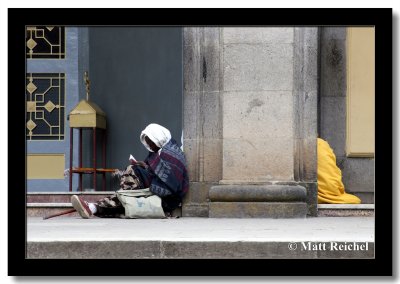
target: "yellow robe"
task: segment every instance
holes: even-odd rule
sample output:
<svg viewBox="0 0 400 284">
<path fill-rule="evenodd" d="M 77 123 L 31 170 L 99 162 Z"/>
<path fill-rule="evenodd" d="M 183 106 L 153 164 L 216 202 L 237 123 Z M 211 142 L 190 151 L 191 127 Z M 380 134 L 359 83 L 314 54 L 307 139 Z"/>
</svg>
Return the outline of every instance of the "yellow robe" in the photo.
<svg viewBox="0 0 400 284">
<path fill-rule="evenodd" d="M 358 204 L 362 201 L 357 197 L 353 195 L 345 193 L 345 189 L 342 180 L 342 175 L 341 170 L 337 167 L 335 154 L 327 142 L 319 138 L 317 140 L 318 170 L 318 203 L 353 204 Z"/>
</svg>

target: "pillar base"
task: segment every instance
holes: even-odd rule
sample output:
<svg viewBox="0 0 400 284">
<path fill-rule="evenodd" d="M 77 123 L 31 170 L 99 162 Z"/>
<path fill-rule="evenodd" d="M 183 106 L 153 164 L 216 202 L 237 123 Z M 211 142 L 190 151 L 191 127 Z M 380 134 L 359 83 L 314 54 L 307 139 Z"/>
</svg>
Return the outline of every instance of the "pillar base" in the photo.
<svg viewBox="0 0 400 284">
<path fill-rule="evenodd" d="M 306 188 L 298 185 L 217 185 L 211 187 L 209 194 L 209 217 L 214 218 L 306 218 L 308 209 L 306 201 L 307 195 Z"/>
</svg>

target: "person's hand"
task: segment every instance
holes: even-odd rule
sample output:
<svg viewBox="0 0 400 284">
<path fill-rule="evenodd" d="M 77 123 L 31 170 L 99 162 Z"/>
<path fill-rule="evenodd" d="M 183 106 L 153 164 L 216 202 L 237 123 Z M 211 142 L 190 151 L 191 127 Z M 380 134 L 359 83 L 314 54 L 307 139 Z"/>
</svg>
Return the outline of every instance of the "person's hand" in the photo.
<svg viewBox="0 0 400 284">
<path fill-rule="evenodd" d="M 113 177 L 121 175 L 121 171 L 118 169 L 115 170 L 115 171 L 111 173 L 112 178 Z"/>
<path fill-rule="evenodd" d="M 132 161 L 131 159 L 132 164 L 135 165 L 141 166 L 142 168 L 146 168 L 147 166 L 147 164 L 143 161 Z"/>
</svg>

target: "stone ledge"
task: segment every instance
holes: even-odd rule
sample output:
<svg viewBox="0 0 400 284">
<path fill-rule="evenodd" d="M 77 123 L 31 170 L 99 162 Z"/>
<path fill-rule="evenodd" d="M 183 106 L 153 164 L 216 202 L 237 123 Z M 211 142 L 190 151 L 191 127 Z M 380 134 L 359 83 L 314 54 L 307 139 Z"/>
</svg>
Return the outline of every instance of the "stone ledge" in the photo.
<svg viewBox="0 0 400 284">
<path fill-rule="evenodd" d="M 374 204 L 318 204 L 318 209 L 339 209 L 358 210 L 362 210 L 362 209 L 366 210 L 366 209 L 370 210 L 374 210 Z"/>
<path fill-rule="evenodd" d="M 189 203 L 187 204 L 183 203 L 182 214 L 183 217 L 208 217 L 209 215 L 209 208 L 208 203 L 203 204 L 199 204 Z"/>
<path fill-rule="evenodd" d="M 195 241 L 179 241 L 178 239 L 174 241 L 53 241 L 49 242 L 33 241 L 28 241 L 27 246 L 27 259 L 89 259 L 161 259 L 178 258 L 201 259 L 247 258 L 286 259 L 309 259 L 332 258 L 374 258 L 374 242 L 368 242 L 368 250 L 348 251 L 326 250 L 303 250 L 301 242 L 296 242 L 296 249 L 289 250 L 289 243 L 292 247 L 294 243 L 284 242 L 274 242 L 250 241 L 246 242 L 240 241 L 236 242 L 222 241 L 197 242 Z M 334 242 L 337 246 L 350 244 L 349 242 L 343 241 Z M 356 242 L 356 244 L 366 246 L 366 242 Z M 326 242 L 326 246 L 329 247 L 329 242 Z"/>
<path fill-rule="evenodd" d="M 71 209 L 73 209 L 72 204 L 70 207 L 58 206 L 45 206 L 39 207 L 35 206 L 27 207 L 26 213 L 27 212 L 27 217 L 43 217 L 54 214 L 63 212 L 64 211 Z M 79 217 L 79 215 L 77 212 L 73 212 L 62 216 L 65 217 Z"/>
<path fill-rule="evenodd" d="M 115 194 L 115 191 L 105 191 L 101 192 L 53 192 L 55 193 L 49 192 L 37 192 L 27 193 L 27 203 L 66 203 L 70 202 L 72 195 L 77 195 L 83 197 L 86 201 L 91 202 L 95 202 L 102 198 Z"/>
<path fill-rule="evenodd" d="M 372 217 L 376 214 L 373 213 L 375 213 L 373 209 L 323 209 L 319 209 L 318 212 L 318 217 Z"/>
<path fill-rule="evenodd" d="M 53 214 L 60 213 L 69 209 L 73 209 L 73 207 L 71 203 L 27 203 L 27 216 L 30 217 L 44 217 L 48 215 Z M 174 216 L 182 217 L 182 208 L 176 208 L 172 213 L 173 217 Z M 62 216 L 66 217 L 79 217 L 79 214 L 77 212 L 72 212 Z"/>
<path fill-rule="evenodd" d="M 212 218 L 306 218 L 307 212 L 307 204 L 303 202 L 209 202 L 209 217 Z"/>
<path fill-rule="evenodd" d="M 51 207 L 62 208 L 72 208 L 72 203 L 68 202 L 70 203 L 66 202 L 68 203 L 27 203 L 26 207 L 27 206 L 29 208 L 38 208 L 43 207 L 48 208 L 46 207 L 53 208 Z"/>
<path fill-rule="evenodd" d="M 210 201 L 227 202 L 305 202 L 307 193 L 305 187 L 297 185 L 215 185 L 210 188 L 209 195 Z"/>
<path fill-rule="evenodd" d="M 318 217 L 355 217 L 353 216 L 362 217 L 373 217 L 375 212 L 375 208 L 374 204 L 318 204 Z"/>
<path fill-rule="evenodd" d="M 111 195 L 115 193 L 115 191 L 75 191 L 71 192 L 67 191 L 69 192 L 28 192 L 27 195 L 45 195 L 43 196 L 50 195 Z"/>
</svg>

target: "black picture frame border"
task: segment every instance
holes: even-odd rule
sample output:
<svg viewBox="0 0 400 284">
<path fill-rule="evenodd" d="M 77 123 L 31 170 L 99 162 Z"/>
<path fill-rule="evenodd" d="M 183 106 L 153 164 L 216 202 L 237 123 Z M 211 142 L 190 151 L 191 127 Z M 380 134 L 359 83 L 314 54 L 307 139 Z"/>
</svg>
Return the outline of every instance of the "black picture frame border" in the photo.
<svg viewBox="0 0 400 284">
<path fill-rule="evenodd" d="M 26 69 L 25 48 L 25 26 L 34 25 L 95 26 L 130 25 L 151 26 L 298 26 L 376 26 L 376 95 L 376 124 L 375 178 L 376 182 L 375 201 L 375 259 L 264 259 L 260 260 L 212 259 L 158 259 L 80 260 L 26 259 L 26 172 L 23 180 L 19 171 L 8 170 L 8 274 L 15 276 L 157 276 L 165 275 L 180 276 L 369 276 L 388 276 L 393 274 L 393 227 L 386 224 L 393 224 L 392 203 L 388 202 L 393 197 L 392 168 L 392 107 L 393 100 L 392 77 L 392 9 L 345 8 L 323 9 L 261 9 L 257 8 L 241 9 L 228 8 L 218 9 L 109 9 L 82 9 L 8 8 L 8 149 L 9 153 L 8 164 L 9 169 L 26 164 L 25 101 L 23 96 L 17 97 L 16 93 L 24 94 Z M 120 269 L 131 266 L 135 269 Z"/>
</svg>

